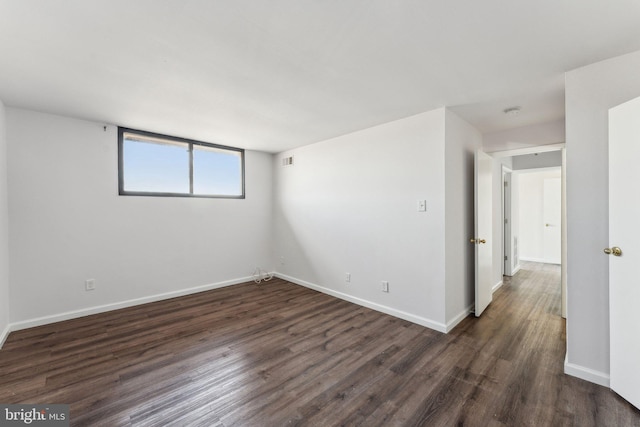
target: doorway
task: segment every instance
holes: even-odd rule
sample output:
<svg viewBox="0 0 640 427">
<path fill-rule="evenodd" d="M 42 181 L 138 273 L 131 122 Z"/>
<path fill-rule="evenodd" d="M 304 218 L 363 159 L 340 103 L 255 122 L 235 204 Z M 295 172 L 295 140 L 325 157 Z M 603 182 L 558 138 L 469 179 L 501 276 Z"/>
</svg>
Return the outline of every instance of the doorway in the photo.
<svg viewBox="0 0 640 427">
<path fill-rule="evenodd" d="M 519 201 L 519 223 L 520 260 L 540 263 L 561 265 L 561 166 L 541 169 L 530 169 L 518 171 L 518 186 L 514 189 Z"/>
<path fill-rule="evenodd" d="M 516 269 L 519 264 L 518 249 L 518 241 L 517 236 L 512 238 L 512 227 L 517 227 L 517 220 L 515 224 L 512 209 L 512 193 L 513 183 L 512 176 L 513 170 L 502 164 L 502 225 L 503 231 L 502 246 L 503 244 L 502 257 L 503 261 L 502 266 L 502 276 L 513 276 L 517 271 Z"/>
<path fill-rule="evenodd" d="M 561 308 L 562 317 L 566 317 L 566 245 L 565 208 L 566 204 L 564 167 L 565 163 L 564 143 L 517 150 L 491 153 L 494 158 L 502 164 L 500 185 L 502 202 L 500 236 L 494 236 L 494 241 L 502 243 L 501 269 L 505 277 L 513 276 L 519 271 L 522 260 L 527 259 L 537 262 L 560 264 L 561 276 L 560 281 L 562 299 Z M 530 213 L 530 204 L 525 203 L 521 207 L 519 189 L 521 175 L 537 170 L 538 172 L 555 171 L 555 175 L 546 177 L 549 181 L 540 180 L 537 184 L 537 210 L 534 215 L 535 227 L 530 224 L 520 225 L 520 213 L 523 209 Z M 540 250 L 537 255 L 528 252 L 527 241 L 531 236 L 521 235 L 522 227 L 527 227 L 525 232 L 536 236 L 532 245 Z M 545 213 L 545 185 L 547 198 L 547 208 Z M 525 246 L 523 249 L 523 237 Z"/>
</svg>

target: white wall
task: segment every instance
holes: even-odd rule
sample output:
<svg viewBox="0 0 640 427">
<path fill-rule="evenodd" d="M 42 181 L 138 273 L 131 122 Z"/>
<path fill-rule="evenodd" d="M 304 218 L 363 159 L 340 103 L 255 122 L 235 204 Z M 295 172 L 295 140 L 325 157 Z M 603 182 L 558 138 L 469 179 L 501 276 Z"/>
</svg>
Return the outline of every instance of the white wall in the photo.
<svg viewBox="0 0 640 427">
<path fill-rule="evenodd" d="M 279 273 L 290 280 L 440 330 L 447 329 L 445 281 L 447 261 L 445 255 L 445 118 L 449 111 L 439 109 L 283 153 L 275 159 L 276 204 L 275 209 L 275 258 L 284 258 L 284 264 L 278 266 Z M 455 168 L 464 175 L 459 180 L 464 180 L 468 160 L 462 150 L 472 132 L 451 116 L 448 129 L 458 135 L 451 151 Z M 452 298 L 467 300 L 467 283 L 459 284 Z M 463 250 L 453 262 L 467 275 Z M 294 166 L 281 167 L 281 157 L 294 155 Z M 419 199 L 427 199 L 427 212 L 416 212 Z M 389 280 L 390 293 L 381 293 L 381 283 Z M 451 188 L 460 188 L 463 184 L 450 178 Z M 351 273 L 351 283 L 345 281 L 346 272 Z M 460 228 L 459 217 L 453 221 Z M 458 200 L 452 206 L 465 202 Z"/>
<path fill-rule="evenodd" d="M 269 270 L 273 264 L 270 250 L 272 214 L 272 155 L 255 152 L 246 152 L 246 199 L 203 199 L 119 196 L 117 188 L 117 129 L 112 125 L 103 130 L 103 124 L 23 110 L 7 108 L 7 137 L 9 153 L 9 194 L 11 297 L 11 322 L 23 327 L 110 308 L 129 302 L 142 302 L 159 295 L 186 292 L 189 288 L 214 286 L 246 279 L 257 265 Z M 96 291 L 84 291 L 84 280 L 90 278 L 96 279 Z"/>
<path fill-rule="evenodd" d="M 544 145 L 562 143 L 565 139 L 565 121 L 563 119 L 555 121 L 539 124 L 519 127 L 501 131 L 483 134 L 483 150 L 487 152 L 493 152 L 529 148 Z"/>
<path fill-rule="evenodd" d="M 609 315 L 608 258 L 602 254 L 602 249 L 609 246 L 608 235 L 608 109 L 640 95 L 640 51 L 577 69 L 566 74 L 566 125 L 567 247 L 568 254 L 567 271 L 568 284 L 567 307 L 567 354 L 565 372 L 603 384 L 608 385 L 609 363 Z"/>
<path fill-rule="evenodd" d="M 278 265 L 278 272 L 296 282 L 319 287 L 399 315 L 404 313 L 414 321 L 437 328 L 443 326 L 445 319 L 444 192 L 444 108 L 282 153 L 275 160 L 276 203 L 275 208 L 275 257 L 284 257 L 284 265 Z M 294 155 L 294 166 L 281 167 L 280 157 Z M 417 212 L 416 205 L 418 199 L 427 199 L 427 212 Z M 389 282 L 390 293 L 381 292 L 382 280 Z M 344 282 L 346 272 L 351 273 L 351 283 Z"/>
<path fill-rule="evenodd" d="M 513 170 L 518 170 L 542 168 L 553 167 L 562 167 L 562 152 L 559 148 L 558 150 L 538 153 L 514 156 L 512 158 L 512 162 Z"/>
<path fill-rule="evenodd" d="M 553 262 L 545 255 L 544 244 L 544 183 L 545 179 L 561 179 L 561 169 L 557 168 L 553 170 L 533 171 L 517 173 L 519 184 L 519 234 L 520 260 L 540 262 Z M 558 206 L 558 217 L 560 217 L 560 206 Z"/>
<path fill-rule="evenodd" d="M 4 104 L 0 100 L 0 348 L 9 332 L 9 241 L 8 218 L 7 170 L 7 152 L 6 129 L 6 114 Z"/>
<path fill-rule="evenodd" d="M 451 111 L 445 110 L 445 206 L 446 210 L 445 214 L 446 290 L 446 324 L 455 323 L 461 316 L 465 317 L 474 302 L 474 245 L 469 243 L 469 239 L 474 236 L 474 151 L 481 146 L 482 137 L 479 131 Z"/>
</svg>

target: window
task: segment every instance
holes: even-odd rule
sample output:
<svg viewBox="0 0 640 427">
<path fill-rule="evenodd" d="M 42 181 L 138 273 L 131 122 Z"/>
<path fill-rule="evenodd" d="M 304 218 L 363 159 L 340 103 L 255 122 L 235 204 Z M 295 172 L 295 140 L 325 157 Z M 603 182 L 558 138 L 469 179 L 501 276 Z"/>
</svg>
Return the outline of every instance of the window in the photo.
<svg viewBox="0 0 640 427">
<path fill-rule="evenodd" d="M 118 131 L 119 155 L 119 195 L 196 197 L 244 198 L 244 150 L 196 141 L 119 127 Z"/>
</svg>

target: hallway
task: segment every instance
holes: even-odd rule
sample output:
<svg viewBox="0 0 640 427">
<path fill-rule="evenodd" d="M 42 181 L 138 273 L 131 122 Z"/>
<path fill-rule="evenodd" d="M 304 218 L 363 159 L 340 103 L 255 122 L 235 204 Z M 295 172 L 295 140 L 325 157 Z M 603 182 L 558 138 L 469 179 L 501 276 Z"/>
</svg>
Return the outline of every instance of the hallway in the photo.
<svg viewBox="0 0 640 427">
<path fill-rule="evenodd" d="M 494 294 L 494 301 L 479 319 L 468 318 L 452 333 L 471 338 L 477 343 L 479 361 L 472 364 L 470 368 L 474 374 L 487 376 L 485 381 L 491 385 L 495 382 L 503 384 L 498 393 L 501 398 L 478 404 L 478 410 L 487 407 L 484 417 L 487 426 L 499 419 L 500 425 L 519 426 L 523 425 L 552 426 L 568 425 L 579 426 L 640 426 L 640 412 L 609 389 L 563 374 L 563 367 L 565 352 L 565 320 L 561 318 L 560 265 L 529 262 L 521 262 L 521 269 L 514 277 L 505 277 L 504 285 Z"/>
</svg>

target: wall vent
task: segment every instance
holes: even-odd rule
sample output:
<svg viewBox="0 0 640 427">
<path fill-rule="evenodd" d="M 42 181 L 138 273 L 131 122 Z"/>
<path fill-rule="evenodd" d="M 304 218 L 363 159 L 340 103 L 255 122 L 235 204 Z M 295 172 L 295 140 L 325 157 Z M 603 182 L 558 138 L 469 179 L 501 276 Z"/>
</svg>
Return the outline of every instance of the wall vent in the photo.
<svg viewBox="0 0 640 427">
<path fill-rule="evenodd" d="M 290 157 L 286 157 L 282 158 L 282 165 L 285 166 L 292 166 L 294 162 L 294 160 L 293 156 L 288 156 Z"/>
</svg>

